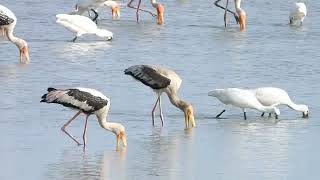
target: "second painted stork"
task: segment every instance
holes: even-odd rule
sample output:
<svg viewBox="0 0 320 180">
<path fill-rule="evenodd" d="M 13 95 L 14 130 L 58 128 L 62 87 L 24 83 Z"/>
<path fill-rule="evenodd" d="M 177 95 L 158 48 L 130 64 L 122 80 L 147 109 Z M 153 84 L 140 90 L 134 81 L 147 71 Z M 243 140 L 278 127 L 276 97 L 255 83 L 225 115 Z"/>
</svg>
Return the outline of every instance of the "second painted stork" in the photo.
<svg viewBox="0 0 320 180">
<path fill-rule="evenodd" d="M 177 92 L 180 87 L 182 81 L 178 75 L 173 71 L 169 69 L 157 66 L 145 65 L 135 65 L 125 69 L 124 73 L 127 75 L 130 75 L 135 79 L 141 82 L 145 85 L 150 87 L 155 91 L 157 95 L 157 99 L 155 104 L 152 110 L 152 123 L 154 127 L 154 123 L 155 109 L 158 103 L 159 105 L 160 113 L 160 117 L 163 127 L 163 117 L 161 103 L 161 95 L 164 91 L 168 96 L 171 103 L 182 111 L 184 112 L 185 120 L 185 127 L 187 128 L 196 126 L 195 121 L 194 115 L 193 108 L 191 104 L 182 100 L 178 97 Z"/>
<path fill-rule="evenodd" d="M 281 105 L 285 105 L 292 109 L 296 111 L 302 112 L 302 116 L 303 118 L 307 118 L 309 115 L 309 107 L 303 104 L 295 104 L 291 99 L 286 91 L 282 89 L 273 87 L 262 87 L 260 88 L 255 89 L 251 90 L 255 93 L 255 95 L 259 102 L 265 106 Z M 263 112 L 261 116 L 265 115 L 264 114 Z"/>
<path fill-rule="evenodd" d="M 116 136 L 117 145 L 116 148 L 118 151 L 120 148 L 120 143 L 122 142 L 124 147 L 128 146 L 127 145 L 125 127 L 118 123 L 114 123 L 108 122 L 107 117 L 110 106 L 110 99 L 108 98 L 100 92 L 96 90 L 87 88 L 82 88 L 78 88 L 66 89 L 62 89 L 48 88 L 47 90 L 48 92 L 42 96 L 40 102 L 53 103 L 59 104 L 78 111 L 75 115 L 62 126 L 61 130 L 65 133 L 74 141 L 79 145 L 81 145 L 78 140 L 75 139 L 71 134 L 66 131 L 67 126 L 78 116 L 82 113 L 86 115 L 84 132 L 83 133 L 83 140 L 84 148 L 86 145 L 86 134 L 88 121 L 88 117 L 93 114 L 95 114 L 101 127 L 109 131 L 113 132 Z"/>
<path fill-rule="evenodd" d="M 235 18 L 237 23 L 239 23 L 240 27 L 240 31 L 244 31 L 246 27 L 246 13 L 241 7 L 241 0 L 234 0 L 236 13 L 233 12 L 227 8 L 229 0 L 227 0 L 226 5 L 226 7 L 224 7 L 218 4 L 221 0 L 216 0 L 215 3 L 216 6 L 225 10 L 224 19 L 225 28 L 227 25 L 227 14 L 225 13 L 229 12 L 233 14 Z"/>
<path fill-rule="evenodd" d="M 87 17 L 79 15 L 59 14 L 57 15 L 56 16 L 57 20 L 56 21 L 57 23 L 63 26 L 68 30 L 76 34 L 75 38 L 71 41 L 75 42 L 76 39 L 81 36 L 85 34 L 94 34 L 106 40 L 111 40 L 113 37 L 113 33 L 107 30 L 103 29 L 99 29 L 95 23 L 90 19 Z"/>
<path fill-rule="evenodd" d="M 14 31 L 17 21 L 17 19 L 15 15 L 11 10 L 4 6 L 0 5 L 0 36 L 4 36 L 18 47 L 20 51 L 20 63 L 24 62 L 23 61 L 24 56 L 26 60 L 25 62 L 28 63 L 29 61 L 29 56 L 28 45 L 26 41 L 22 39 L 15 36 L 14 35 Z"/>
<path fill-rule="evenodd" d="M 138 0 L 138 6 L 136 7 L 133 6 L 132 3 L 134 0 L 130 0 L 127 5 L 130 8 L 136 9 L 136 19 L 138 23 L 139 21 L 139 10 L 144 11 L 142 12 L 146 12 L 150 14 L 154 17 L 157 17 L 157 23 L 158 25 L 162 25 L 164 22 L 164 6 L 161 4 L 156 1 L 158 0 L 151 0 L 151 4 L 153 8 L 154 7 L 157 11 L 157 15 L 151 12 L 151 11 L 140 9 L 141 0 Z"/>
<path fill-rule="evenodd" d="M 279 109 L 274 106 L 265 106 L 260 103 L 253 92 L 249 90 L 236 88 L 229 88 L 225 89 L 215 89 L 209 92 L 208 95 L 211 96 L 215 97 L 220 101 L 226 105 L 230 105 L 241 108 L 243 111 L 245 120 L 247 119 L 246 112 L 247 108 L 251 109 L 255 109 L 261 112 L 275 113 L 277 118 L 280 113 Z M 216 118 L 219 118 L 225 111 L 224 109 L 221 113 L 216 116 Z"/>
</svg>

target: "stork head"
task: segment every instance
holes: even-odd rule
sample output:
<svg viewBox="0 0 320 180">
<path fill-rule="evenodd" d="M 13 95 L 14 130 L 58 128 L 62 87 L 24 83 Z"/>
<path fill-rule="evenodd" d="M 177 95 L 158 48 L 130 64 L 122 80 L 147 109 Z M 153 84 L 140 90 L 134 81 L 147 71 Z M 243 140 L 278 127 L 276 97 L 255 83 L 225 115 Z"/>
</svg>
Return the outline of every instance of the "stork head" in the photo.
<svg viewBox="0 0 320 180">
<path fill-rule="evenodd" d="M 193 109 L 192 105 L 188 104 L 190 105 L 187 105 L 184 109 L 185 121 L 185 125 L 187 129 L 190 125 L 193 127 L 195 127 L 196 126 L 195 121 Z"/>
<path fill-rule="evenodd" d="M 160 4 L 157 4 L 157 9 L 156 7 L 157 11 L 157 23 L 158 25 L 162 25 L 164 22 L 164 6 Z"/>
<path fill-rule="evenodd" d="M 240 30 L 240 31 L 244 31 L 246 27 L 246 15 L 245 11 L 241 9 L 241 10 L 238 11 L 239 18 Z"/>
<path fill-rule="evenodd" d="M 112 12 L 112 19 L 115 20 L 120 18 L 120 6 L 115 6 L 111 8 Z"/>
<path fill-rule="evenodd" d="M 20 53 L 20 63 L 22 63 L 24 57 L 27 60 L 24 62 L 28 63 L 30 58 L 29 57 L 28 45 L 27 42 L 21 39 L 17 41 L 16 45 L 18 46 Z"/>
</svg>

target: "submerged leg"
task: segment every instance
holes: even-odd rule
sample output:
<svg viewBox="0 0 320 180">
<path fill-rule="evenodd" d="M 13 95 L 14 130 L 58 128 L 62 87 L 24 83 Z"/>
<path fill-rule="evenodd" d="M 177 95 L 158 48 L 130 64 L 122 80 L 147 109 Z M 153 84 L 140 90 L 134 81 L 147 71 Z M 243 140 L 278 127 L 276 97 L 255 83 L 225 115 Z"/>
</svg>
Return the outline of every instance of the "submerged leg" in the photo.
<svg viewBox="0 0 320 180">
<path fill-rule="evenodd" d="M 85 125 L 83 134 L 83 138 L 84 148 L 86 147 L 86 139 L 87 141 L 86 134 L 87 129 L 88 117 L 91 115 L 86 115 Z"/>
<path fill-rule="evenodd" d="M 244 116 L 244 120 L 248 119 L 247 118 L 246 113 L 246 109 L 244 107 L 243 112 Z"/>
<path fill-rule="evenodd" d="M 75 38 L 72 39 L 72 42 L 75 42 L 78 37 L 76 35 Z"/>
<path fill-rule="evenodd" d="M 263 117 L 265 113 L 263 112 L 261 115 L 261 117 Z"/>
<path fill-rule="evenodd" d="M 270 112 L 268 117 L 271 117 L 272 114 Z"/>
<path fill-rule="evenodd" d="M 82 112 L 80 111 L 76 114 L 68 121 L 61 127 L 61 130 L 65 133 L 73 140 L 79 145 L 81 145 L 73 136 L 66 131 L 66 127 Z"/>
<path fill-rule="evenodd" d="M 227 110 L 224 110 L 217 115 L 216 114 L 216 118 L 218 118 Z"/>
<path fill-rule="evenodd" d="M 152 110 L 152 124 L 154 127 L 154 121 L 155 113 L 154 112 L 159 100 L 159 95 L 157 99 L 157 100 Z"/>
<path fill-rule="evenodd" d="M 160 113 L 160 117 L 162 125 L 163 128 L 164 124 L 163 116 L 162 111 L 161 100 L 161 96 L 159 93 L 159 99 L 158 97 L 159 101 L 159 105 Z"/>
</svg>

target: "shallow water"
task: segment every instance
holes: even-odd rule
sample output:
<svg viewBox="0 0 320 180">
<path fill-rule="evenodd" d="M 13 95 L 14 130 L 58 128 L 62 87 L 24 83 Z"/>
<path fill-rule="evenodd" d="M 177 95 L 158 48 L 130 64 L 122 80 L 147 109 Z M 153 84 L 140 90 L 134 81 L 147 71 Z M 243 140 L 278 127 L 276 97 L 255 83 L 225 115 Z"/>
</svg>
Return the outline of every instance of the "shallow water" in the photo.
<svg viewBox="0 0 320 180">
<path fill-rule="evenodd" d="M 70 43 L 73 35 L 55 23 L 55 14 L 71 11 L 75 1 L 24 0 L 17 2 L 6 0 L 0 2 L 15 12 L 18 19 L 16 35 L 23 37 L 28 41 L 30 47 L 31 63 L 27 65 L 18 64 L 18 50 L 10 43 L 0 41 L 0 60 L 1 104 L 0 135 L 1 139 L 0 152 L 0 179 L 190 179 L 319 179 L 318 171 L 320 144 L 317 139 L 320 135 L 319 110 L 319 64 L 320 26 L 318 22 L 320 1 L 309 2 L 309 13 L 302 27 L 288 27 L 288 2 L 244 0 L 242 6 L 247 12 L 248 18 L 247 31 L 238 33 L 238 27 L 229 14 L 229 27 L 225 30 L 223 26 L 223 11 L 214 7 L 211 1 L 197 1 L 181 0 L 164 2 L 166 9 L 165 26 L 157 26 L 154 19 L 147 15 L 141 15 L 141 24 L 135 24 L 135 11 L 125 7 L 122 1 L 121 21 L 110 21 L 110 11 L 103 11 L 99 26 L 113 31 L 115 39 L 111 42 L 105 42 L 93 37 L 83 37 L 76 43 Z M 48 86 L 61 88 L 77 86 L 90 87 L 101 91 L 112 100 L 109 116 L 110 121 L 122 123 L 127 128 L 128 147 L 125 151 L 115 152 L 115 135 L 100 128 L 94 116 L 90 117 L 88 133 L 88 147 L 86 153 L 60 131 L 60 126 L 75 114 L 62 106 L 39 103 L 41 95 L 45 93 Z M 302 119 L 300 114 L 282 106 L 280 118 L 278 122 L 271 118 L 260 118 L 258 112 L 248 111 L 248 121 L 243 121 L 241 110 L 229 107 L 221 120 L 213 117 L 225 107 L 214 98 L 207 96 L 207 92 L 213 88 L 240 87 L 254 88 L 262 86 L 276 86 L 287 90 L 294 101 L 308 105 L 311 113 L 309 119 Z M 193 104 L 196 115 L 197 128 L 190 130 L 184 130 L 183 114 L 170 104 L 167 97 L 163 96 L 163 106 L 165 118 L 165 127 L 161 129 L 159 118 L 155 128 L 151 124 L 151 109 L 155 100 L 155 95 L 150 89 L 124 75 L 123 71 L 128 65 L 141 64 L 157 64 L 175 69 L 183 80 L 179 96 Z M 71 124 L 69 130 L 77 137 L 81 139 L 84 121 L 83 115 Z M 151 8 L 146 0 L 144 7 Z"/>
</svg>

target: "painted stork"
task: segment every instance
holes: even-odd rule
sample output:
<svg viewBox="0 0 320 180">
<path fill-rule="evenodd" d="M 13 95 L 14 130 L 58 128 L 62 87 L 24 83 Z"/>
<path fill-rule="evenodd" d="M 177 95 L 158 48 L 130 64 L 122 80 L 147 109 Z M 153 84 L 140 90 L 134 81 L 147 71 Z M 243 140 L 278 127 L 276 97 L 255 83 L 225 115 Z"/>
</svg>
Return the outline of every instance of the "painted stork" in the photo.
<svg viewBox="0 0 320 180">
<path fill-rule="evenodd" d="M 225 10 L 224 19 L 225 28 L 227 24 L 226 22 L 227 20 L 226 15 L 227 11 L 233 14 L 235 18 L 237 23 L 239 23 L 240 27 L 240 31 L 244 31 L 246 26 L 246 12 L 240 7 L 241 5 L 241 0 L 234 0 L 235 5 L 236 13 L 235 13 L 231 11 L 227 8 L 229 0 L 227 0 L 226 7 L 224 7 L 218 4 L 221 0 L 216 0 L 215 3 L 216 6 Z"/>
<path fill-rule="evenodd" d="M 187 128 L 191 126 L 194 127 L 196 126 L 194 117 L 193 108 L 191 104 L 182 100 L 178 97 L 177 92 L 180 87 L 182 81 L 178 75 L 172 70 L 156 66 L 146 65 L 135 65 L 125 69 L 124 73 L 127 75 L 130 75 L 135 79 L 141 82 L 145 85 L 150 87 L 155 91 L 157 95 L 157 99 L 155 104 L 152 110 L 152 123 L 154 127 L 154 112 L 158 103 L 159 105 L 160 113 L 160 117 L 163 127 L 163 117 L 161 103 L 161 95 L 164 91 L 167 94 L 172 104 L 184 112 L 185 120 L 185 127 Z"/>
<path fill-rule="evenodd" d="M 135 7 L 132 5 L 130 4 L 135 0 L 130 0 L 128 4 L 126 5 L 130 8 L 136 9 L 136 19 L 138 23 L 139 21 L 139 10 L 144 11 L 142 12 L 146 12 L 150 14 L 154 17 L 158 16 L 157 17 L 157 23 L 158 25 L 162 25 L 164 22 L 164 6 L 159 3 L 155 0 L 151 0 L 151 4 L 157 11 L 157 15 L 151 12 L 151 11 L 140 9 L 141 0 L 139 0 L 138 5 L 139 6 Z"/>
<path fill-rule="evenodd" d="M 301 2 L 297 3 L 295 3 L 292 7 L 290 11 L 289 19 L 289 23 L 292 25 L 295 24 L 300 23 L 301 26 L 302 24 L 304 19 L 307 14 L 307 9 L 305 3 Z"/>
<path fill-rule="evenodd" d="M 63 26 L 68 30 L 76 34 L 75 38 L 71 41 L 75 42 L 76 39 L 81 36 L 85 34 L 94 34 L 98 36 L 107 40 L 111 40 L 113 37 L 113 33 L 107 30 L 101 29 L 99 29 L 95 23 L 90 19 L 87 17 L 79 15 L 60 14 L 56 15 L 57 21 L 55 22 Z"/>
<path fill-rule="evenodd" d="M 20 52 L 20 63 L 22 63 L 24 56 L 26 60 L 25 61 L 27 64 L 29 61 L 29 56 L 28 45 L 26 41 L 20 38 L 14 36 L 14 29 L 16 25 L 17 21 L 17 19 L 15 15 L 11 10 L 4 6 L 0 5 L 0 36 L 4 36 L 8 38 L 7 39 L 13 43 L 19 48 Z"/>
<path fill-rule="evenodd" d="M 86 134 L 87 128 L 88 118 L 91 114 L 95 114 L 101 127 L 109 131 L 113 132 L 116 136 L 117 145 L 116 147 L 118 151 L 120 148 L 120 143 L 122 142 L 124 147 L 127 147 L 125 128 L 124 126 L 118 123 L 114 123 L 108 122 L 107 117 L 110 106 L 110 99 L 97 90 L 86 88 L 59 89 L 51 88 L 46 89 L 49 91 L 40 98 L 42 98 L 40 102 L 53 103 L 61 104 L 62 105 L 78 111 L 75 115 L 62 126 L 61 130 L 66 133 L 69 137 L 79 145 L 81 145 L 78 140 L 75 139 L 71 134 L 66 131 L 66 127 L 78 116 L 82 113 L 86 114 L 85 126 L 83 134 L 83 138 L 84 148 L 86 145 Z"/>
<path fill-rule="evenodd" d="M 309 111 L 308 106 L 301 104 L 296 104 L 292 101 L 287 92 L 282 89 L 273 87 L 263 87 L 261 88 L 253 89 L 252 91 L 254 92 L 256 97 L 261 104 L 265 106 L 285 105 L 292 109 L 297 111 L 302 112 L 302 116 L 303 118 L 307 118 L 309 115 Z M 265 115 L 264 114 L 263 112 L 261 116 Z"/>
<path fill-rule="evenodd" d="M 255 109 L 261 112 L 275 113 L 277 119 L 277 116 L 281 114 L 280 113 L 279 109 L 274 106 L 265 106 L 260 103 L 255 96 L 255 95 L 252 91 L 243 89 L 235 88 L 229 88 L 225 89 L 215 89 L 209 92 L 208 95 L 211 96 L 216 97 L 218 100 L 227 105 L 230 105 L 241 108 L 243 111 L 245 120 L 247 119 L 246 114 L 246 108 Z M 215 117 L 218 118 L 226 111 L 224 110 Z"/>
<path fill-rule="evenodd" d="M 118 3 L 114 1 L 110 0 L 79 0 L 75 7 L 76 9 L 68 14 L 73 15 L 82 15 L 86 12 L 94 11 L 95 16 L 92 20 L 92 21 L 96 21 L 99 15 L 98 14 L 97 10 L 102 7 L 105 6 L 109 7 L 112 11 L 112 17 L 113 19 L 117 19 L 120 18 L 120 7 Z"/>
</svg>

